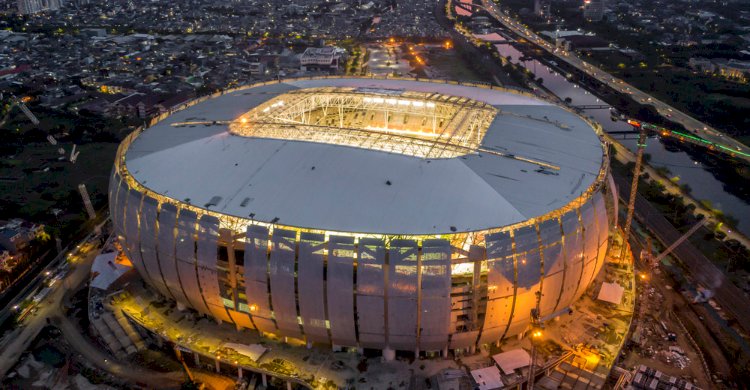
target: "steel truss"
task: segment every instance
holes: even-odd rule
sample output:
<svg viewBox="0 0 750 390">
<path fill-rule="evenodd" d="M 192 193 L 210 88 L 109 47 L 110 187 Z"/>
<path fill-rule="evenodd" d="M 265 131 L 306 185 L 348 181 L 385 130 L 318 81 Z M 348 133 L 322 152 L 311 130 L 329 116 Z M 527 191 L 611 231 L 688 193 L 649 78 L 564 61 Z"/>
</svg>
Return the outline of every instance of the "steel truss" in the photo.
<svg viewBox="0 0 750 390">
<path fill-rule="evenodd" d="M 284 94 L 266 102 L 231 123 L 230 131 L 239 135 L 265 138 L 299 140 L 357 147 L 427 158 L 451 158 L 476 152 L 487 129 L 497 113 L 496 108 L 468 98 L 427 93 L 409 92 L 385 93 L 361 92 L 348 88 L 317 88 Z"/>
</svg>

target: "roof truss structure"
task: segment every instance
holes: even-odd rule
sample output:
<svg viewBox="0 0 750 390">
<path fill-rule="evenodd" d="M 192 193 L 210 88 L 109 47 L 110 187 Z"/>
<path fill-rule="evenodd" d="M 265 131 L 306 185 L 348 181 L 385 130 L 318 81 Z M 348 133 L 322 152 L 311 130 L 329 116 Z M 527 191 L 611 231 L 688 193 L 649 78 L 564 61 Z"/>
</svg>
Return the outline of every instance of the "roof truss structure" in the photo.
<svg viewBox="0 0 750 390">
<path fill-rule="evenodd" d="M 498 111 L 492 106 L 467 98 L 430 93 L 395 91 L 378 91 L 331 87 L 307 89 L 288 93 L 278 96 L 253 109 L 230 123 L 230 132 L 239 135 L 253 137 L 307 141 L 357 147 L 432 159 L 457 157 L 477 151 L 484 135 Z"/>
</svg>

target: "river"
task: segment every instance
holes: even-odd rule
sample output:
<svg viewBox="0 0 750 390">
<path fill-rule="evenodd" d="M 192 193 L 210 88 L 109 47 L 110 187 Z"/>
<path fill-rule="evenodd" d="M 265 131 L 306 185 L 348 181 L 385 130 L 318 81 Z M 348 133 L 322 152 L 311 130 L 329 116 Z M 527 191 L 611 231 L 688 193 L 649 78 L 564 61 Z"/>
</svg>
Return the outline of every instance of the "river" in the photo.
<svg viewBox="0 0 750 390">
<path fill-rule="evenodd" d="M 679 177 L 679 184 L 688 184 L 692 189 L 691 197 L 700 200 L 709 200 L 714 208 L 734 217 L 739 221 L 737 228 L 744 234 L 750 236 L 750 203 L 725 191 L 722 183 L 698 162 L 693 160 L 687 153 L 680 151 L 671 151 L 666 149 L 663 143 L 659 142 L 657 137 L 653 137 L 648 140 L 645 152 L 651 155 L 650 165 L 656 167 L 667 167 L 671 173 L 671 177 Z M 563 76 L 536 60 L 520 61 L 523 55 L 510 44 L 499 44 L 495 47 L 504 58 L 510 56 L 512 62 L 519 63 L 534 73 L 537 78 L 542 78 L 544 87 L 548 89 L 561 99 L 570 98 L 572 105 L 589 105 L 606 104 L 594 95 L 568 80 Z M 621 121 L 613 122 L 610 118 L 610 110 L 602 109 L 584 110 L 584 114 L 601 124 L 605 131 L 622 131 L 631 130 L 630 126 Z M 636 146 L 636 138 L 619 140 L 624 145 L 635 152 Z"/>
</svg>

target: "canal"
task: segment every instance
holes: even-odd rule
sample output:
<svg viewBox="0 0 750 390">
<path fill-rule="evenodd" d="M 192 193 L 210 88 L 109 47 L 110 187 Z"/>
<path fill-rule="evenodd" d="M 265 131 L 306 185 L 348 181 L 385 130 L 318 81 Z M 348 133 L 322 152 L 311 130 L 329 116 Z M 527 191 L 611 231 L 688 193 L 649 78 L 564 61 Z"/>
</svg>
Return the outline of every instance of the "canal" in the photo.
<svg viewBox="0 0 750 390">
<path fill-rule="evenodd" d="M 679 177 L 679 184 L 688 184 L 692 189 L 691 196 L 699 200 L 709 200 L 713 207 L 738 220 L 738 229 L 746 235 L 750 236 L 750 203 L 724 190 L 724 185 L 718 180 L 700 163 L 692 159 L 686 152 L 669 150 L 654 135 L 647 143 L 646 152 L 651 156 L 650 165 L 656 167 L 666 167 L 671 173 L 670 177 Z M 571 106 L 607 104 L 594 95 L 570 81 L 544 64 L 534 59 L 522 61 L 523 54 L 509 44 L 496 44 L 496 48 L 501 56 L 510 58 L 513 63 L 520 64 L 535 74 L 536 78 L 542 78 L 544 87 L 551 91 L 561 99 L 571 98 Z M 611 120 L 609 110 L 603 109 L 583 110 L 583 114 L 599 122 L 603 127 L 605 131 L 626 131 L 632 129 L 629 125 L 621 121 L 615 122 Z M 636 138 L 618 140 L 632 151 L 636 149 Z"/>
</svg>

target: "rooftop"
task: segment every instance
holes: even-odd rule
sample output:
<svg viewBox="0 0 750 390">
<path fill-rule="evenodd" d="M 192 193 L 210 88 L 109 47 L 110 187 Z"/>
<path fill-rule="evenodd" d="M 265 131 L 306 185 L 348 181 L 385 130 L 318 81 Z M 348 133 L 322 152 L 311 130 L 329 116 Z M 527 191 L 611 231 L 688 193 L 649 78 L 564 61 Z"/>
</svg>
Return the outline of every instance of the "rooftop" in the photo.
<svg viewBox="0 0 750 390">
<path fill-rule="evenodd" d="M 229 215 L 292 226 L 332 231 L 381 234 L 441 234 L 506 226 L 549 213 L 570 203 L 596 181 L 603 162 L 603 149 L 597 134 L 586 121 L 560 107 L 516 93 L 461 85 L 388 79 L 337 78 L 290 81 L 253 87 L 224 94 L 177 112 L 142 133 L 130 146 L 125 157 L 126 166 L 133 177 L 144 186 L 164 196 Z M 307 88 L 323 88 L 333 92 L 345 90 L 364 100 L 395 91 L 403 100 L 428 102 L 425 96 L 442 96 L 465 101 L 495 112 L 475 151 L 446 156 L 388 151 L 376 145 L 366 147 L 354 146 L 346 140 L 339 142 L 310 138 L 295 131 L 276 137 L 263 134 L 234 135 L 241 118 L 258 107 L 262 110 L 294 92 L 304 94 Z M 350 127 L 325 124 L 325 128 L 337 133 Z M 394 139 L 393 132 L 375 131 L 378 136 Z"/>
</svg>

